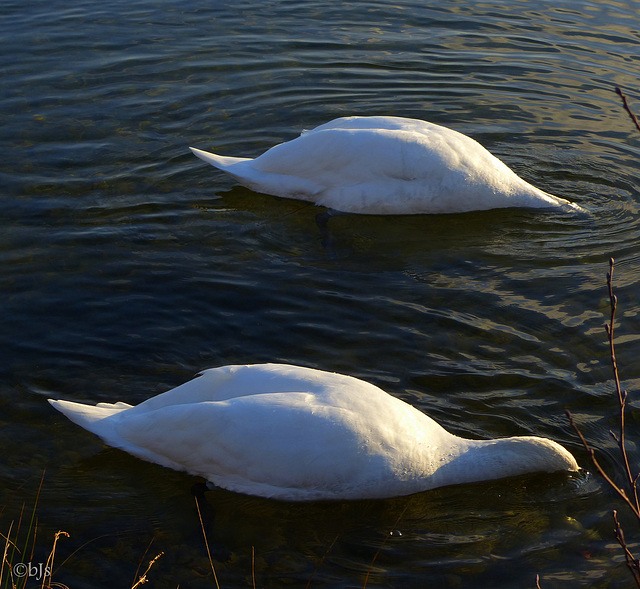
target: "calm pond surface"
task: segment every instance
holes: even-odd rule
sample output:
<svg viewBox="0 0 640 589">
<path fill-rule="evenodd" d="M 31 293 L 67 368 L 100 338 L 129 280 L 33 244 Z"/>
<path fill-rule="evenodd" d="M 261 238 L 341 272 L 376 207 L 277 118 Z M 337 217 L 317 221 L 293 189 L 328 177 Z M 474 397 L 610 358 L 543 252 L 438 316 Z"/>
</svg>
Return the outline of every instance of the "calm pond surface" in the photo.
<svg viewBox="0 0 640 589">
<path fill-rule="evenodd" d="M 616 258 L 615 284 L 620 304 L 616 346 L 623 384 L 635 398 L 628 421 L 632 460 L 637 467 L 640 378 L 640 195 L 637 183 L 640 139 L 613 89 L 621 85 L 640 114 L 640 2 L 505 1 L 395 2 L 262 1 L 124 1 L 0 0 L 2 75 L 0 281 L 2 313 L 0 336 L 0 532 L 31 515 L 42 473 L 46 471 L 37 507 L 38 533 L 31 562 L 44 562 L 57 529 L 71 534 L 57 545 L 55 580 L 72 587 L 132 587 L 139 564 L 164 551 L 149 573 L 150 587 L 215 587 L 191 490 L 198 479 L 132 458 L 68 422 L 46 403 L 48 396 L 93 403 L 120 400 L 134 404 L 186 381 L 201 369 L 227 364 L 278 361 L 337 371 L 369 380 L 427 413 L 453 433 L 478 439 L 527 434 L 548 436 L 569 448 L 588 471 L 589 460 L 563 414 L 569 407 L 610 472 L 620 475 L 610 431 L 618 421 L 604 327 L 609 311 L 605 280 L 610 255 Z M 630 578 L 612 534 L 611 508 L 623 508 L 598 476 L 586 473 L 541 475 L 441 489 L 394 500 L 290 504 L 217 491 L 207 492 L 203 518 L 221 588 L 266 587 L 532 588 L 539 573 L 542 587 L 630 587 Z M 531 183 L 589 209 L 587 217 L 543 211 L 506 210 L 456 215 L 388 217 L 345 215 L 330 220 L 328 237 L 316 225 L 317 207 L 251 192 L 192 156 L 187 146 L 250 158 L 306 129 L 350 113 L 398 115 L 435 121 L 474 137 Z M 640 549 L 632 521 L 624 517 L 631 546 Z"/>
</svg>

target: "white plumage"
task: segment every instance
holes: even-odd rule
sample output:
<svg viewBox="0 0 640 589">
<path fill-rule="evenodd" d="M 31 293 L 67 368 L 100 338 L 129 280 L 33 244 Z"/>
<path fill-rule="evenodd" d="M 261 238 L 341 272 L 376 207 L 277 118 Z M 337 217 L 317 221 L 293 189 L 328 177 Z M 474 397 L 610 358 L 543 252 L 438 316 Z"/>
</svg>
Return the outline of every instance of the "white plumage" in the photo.
<svg viewBox="0 0 640 589">
<path fill-rule="evenodd" d="M 195 155 L 217 168 L 229 174 L 246 187 L 261 193 L 307 201 L 343 212 L 371 214 L 411 214 L 452 213 L 510 207 L 553 208 L 569 211 L 584 211 L 579 206 L 545 192 L 526 182 L 474 140 L 456 131 L 428 122 L 400 117 L 382 116 L 360 117 L 355 116 L 337 119 L 306 132 L 294 140 L 277 145 L 255 159 L 220 156 L 190 147 Z"/>
<path fill-rule="evenodd" d="M 106 443 L 148 461 L 204 477 L 217 486 L 243 493 L 288 500 L 352 499 L 379 498 L 411 494 L 441 486 L 492 479 L 540 471 L 578 470 L 574 456 L 554 441 L 534 436 L 491 440 L 469 440 L 452 435 L 426 415 L 375 386 L 353 377 L 290 365 L 268 364 L 228 366 L 203 371 L 197 378 L 133 407 L 125 403 L 89 405 L 50 399 L 52 405 L 77 424 L 101 437 Z"/>
</svg>

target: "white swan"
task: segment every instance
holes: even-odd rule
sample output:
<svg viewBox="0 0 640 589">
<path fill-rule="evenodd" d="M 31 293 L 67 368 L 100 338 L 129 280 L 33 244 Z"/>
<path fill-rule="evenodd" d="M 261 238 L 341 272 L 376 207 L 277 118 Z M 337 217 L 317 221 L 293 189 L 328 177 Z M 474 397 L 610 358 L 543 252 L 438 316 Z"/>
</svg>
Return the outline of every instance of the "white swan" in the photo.
<svg viewBox="0 0 640 589">
<path fill-rule="evenodd" d="M 277 145 L 255 159 L 220 156 L 190 147 L 195 155 L 217 168 L 229 174 L 246 187 L 262 193 L 312 202 L 341 212 L 374 214 L 408 214 L 451 213 L 509 207 L 558 208 L 568 211 L 584 211 L 581 207 L 536 188 L 522 179 L 474 140 L 460 133 L 429 122 L 399 117 L 383 116 L 359 117 L 355 116 L 337 119 L 306 132 L 294 140 Z"/>
<path fill-rule="evenodd" d="M 452 435 L 424 414 L 375 386 L 352 377 L 289 365 L 268 364 L 243 366 L 229 366 L 203 371 L 197 378 L 133 407 L 125 403 L 89 405 L 50 399 L 50 403 L 72 421 L 102 438 L 106 443 L 151 462 L 204 477 L 217 486 L 243 493 L 286 500 L 356 499 L 406 495 L 446 485 L 493 479 L 539 471 L 578 470 L 577 463 L 570 453 L 554 441 L 533 436 L 491 440 L 469 440 Z"/>
</svg>

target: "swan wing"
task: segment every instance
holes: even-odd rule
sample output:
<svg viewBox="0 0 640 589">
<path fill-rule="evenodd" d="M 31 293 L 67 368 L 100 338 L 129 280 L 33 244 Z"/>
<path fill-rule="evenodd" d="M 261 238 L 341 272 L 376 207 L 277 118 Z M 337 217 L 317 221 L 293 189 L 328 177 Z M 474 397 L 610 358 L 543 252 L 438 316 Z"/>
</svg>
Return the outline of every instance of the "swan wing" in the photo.
<svg viewBox="0 0 640 589">
<path fill-rule="evenodd" d="M 377 387 L 353 377 L 304 367 L 273 363 L 249 365 L 230 365 L 204 370 L 191 380 L 166 392 L 150 398 L 136 406 L 129 408 L 132 413 L 146 412 L 164 407 L 193 404 L 209 401 L 219 401 L 267 393 L 302 391 L 325 396 L 332 395 L 336 399 L 340 397 L 358 397 L 360 391 L 365 391 L 367 395 L 387 395 Z"/>
<path fill-rule="evenodd" d="M 389 495 L 386 485 L 395 484 L 397 449 L 393 442 L 397 433 L 378 428 L 360 414 L 344 408 L 322 405 L 313 393 L 267 393 L 221 401 L 167 407 L 144 413 L 124 415 L 115 428 L 120 440 L 119 447 L 143 459 L 201 476 L 221 487 L 238 492 L 284 499 L 345 498 L 352 494 L 357 497 Z"/>
</svg>

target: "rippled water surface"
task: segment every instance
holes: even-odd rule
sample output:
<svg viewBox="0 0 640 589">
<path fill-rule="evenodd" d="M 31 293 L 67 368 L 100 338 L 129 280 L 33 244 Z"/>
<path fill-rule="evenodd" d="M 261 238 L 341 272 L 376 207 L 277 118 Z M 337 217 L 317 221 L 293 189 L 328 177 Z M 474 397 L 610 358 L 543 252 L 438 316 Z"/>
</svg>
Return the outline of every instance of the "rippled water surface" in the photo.
<svg viewBox="0 0 640 589">
<path fill-rule="evenodd" d="M 92 402 L 122 400 L 134 404 L 183 382 L 201 369 L 225 364 L 278 361 L 337 371 L 367 379 L 432 416 L 453 433 L 475 438 L 534 434 L 561 441 L 587 469 L 590 464 L 563 412 L 569 407 L 608 468 L 619 476 L 609 429 L 617 426 L 604 324 L 609 312 L 605 280 L 610 255 L 616 258 L 615 284 L 620 304 L 617 349 L 624 386 L 639 392 L 640 274 L 638 165 L 640 138 L 613 89 L 621 85 L 640 113 L 640 2 L 479 2 L 165 1 L 1 1 L 0 254 L 2 325 L 0 332 L 0 532 L 31 513 L 43 471 L 33 563 L 45 560 L 56 530 L 71 534 L 58 543 L 55 580 L 76 587 L 131 587 L 139 564 L 164 551 L 148 575 L 153 587 L 211 587 L 214 583 L 191 491 L 195 478 L 131 458 L 66 421 L 46 403 L 47 396 Z M 537 475 L 443 489 L 387 501 L 288 504 L 219 491 L 207 492 L 203 515 L 220 587 L 381 587 L 534 587 L 537 573 L 543 587 L 628 587 L 630 579 L 612 534 L 611 509 L 621 505 L 596 475 Z M 306 129 L 347 114 L 401 115 L 443 124 L 474 137 L 531 183 L 583 206 L 590 215 L 514 210 L 434 216 L 390 217 L 346 215 L 332 218 L 326 233 L 316 224 L 317 207 L 251 192 L 190 155 L 189 145 L 250 158 Z M 638 416 L 633 400 L 628 431 L 635 465 Z M 633 522 L 626 522 L 633 547 Z"/>
</svg>

